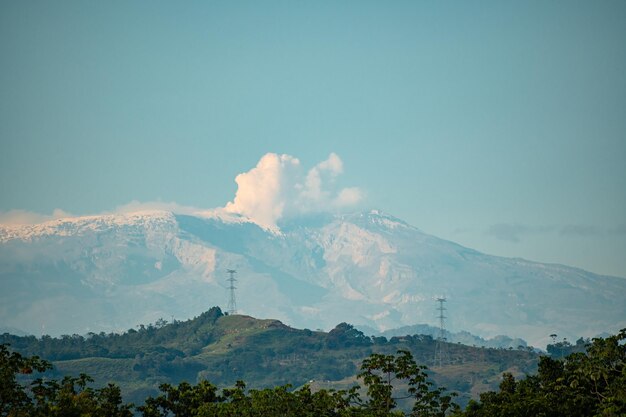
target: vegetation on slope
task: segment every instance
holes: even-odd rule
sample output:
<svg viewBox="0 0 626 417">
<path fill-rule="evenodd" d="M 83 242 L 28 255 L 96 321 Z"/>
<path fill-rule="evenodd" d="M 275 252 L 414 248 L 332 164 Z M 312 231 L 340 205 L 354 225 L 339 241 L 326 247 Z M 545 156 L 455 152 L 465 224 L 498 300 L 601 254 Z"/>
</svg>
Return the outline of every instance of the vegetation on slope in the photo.
<svg viewBox="0 0 626 417">
<path fill-rule="evenodd" d="M 481 394 L 479 401 L 471 401 L 463 412 L 453 401 L 453 395 L 446 395 L 443 388 L 435 388 L 429 380 L 426 367 L 417 364 L 409 351 L 400 349 L 395 355 L 373 353 L 362 361 L 357 379 L 364 384 L 364 396 L 357 385 L 346 391 L 323 390 L 312 391 L 308 384 L 294 391 L 288 385 L 258 390 L 247 389 L 244 382 L 239 381 L 231 388 L 220 390 L 206 379 L 195 385 L 184 382 L 177 385 L 162 384 L 158 395 L 148 397 L 136 410 L 144 417 L 191 417 L 276 416 L 311 417 L 315 416 L 344 417 L 427 416 L 434 417 L 457 416 L 479 417 L 488 416 L 621 416 L 626 414 L 626 328 L 617 335 L 604 339 L 594 339 L 585 352 L 572 353 L 563 359 L 541 357 L 538 373 L 518 381 L 509 373 L 504 374 L 499 390 Z M 61 382 L 42 378 L 19 382 L 18 375 L 29 377 L 34 372 L 43 372 L 50 368 L 49 363 L 36 357 L 25 357 L 0 344 L 0 417 L 57 416 L 131 417 L 134 405 L 122 403 L 119 387 L 112 384 L 96 390 L 87 386 L 91 379 L 83 374 L 78 377 L 64 377 Z M 397 409 L 401 400 L 409 400 L 406 411 Z"/>
<path fill-rule="evenodd" d="M 275 320 L 261 320 L 239 315 L 225 316 L 219 308 L 215 307 L 191 320 L 168 323 L 162 320 L 154 324 L 132 329 L 122 334 L 91 334 L 86 337 L 76 335 L 53 338 L 46 336 L 41 338 L 0 335 L 0 343 L 9 343 L 13 349 L 24 355 L 37 355 L 51 361 L 55 368 L 48 376 L 59 378 L 64 375 L 79 376 L 81 372 L 91 375 L 100 387 L 112 381 L 121 387 L 125 399 L 140 403 L 148 396 L 157 394 L 159 385 L 164 383 L 175 384 L 185 381 L 192 383 L 208 380 L 220 386 L 232 386 L 239 380 L 248 381 L 250 388 L 263 388 L 291 384 L 298 387 L 307 383 L 318 389 L 326 388 L 347 389 L 355 383 L 359 367 L 364 359 L 373 353 L 394 354 L 399 350 L 408 350 L 420 364 L 432 365 L 436 342 L 430 336 L 412 335 L 387 339 L 383 337 L 368 337 L 349 324 L 341 323 L 329 332 L 293 329 Z M 434 368 L 429 375 L 437 384 L 444 385 L 459 393 L 458 401 L 463 404 L 483 391 L 497 388 L 501 373 L 506 370 L 519 377 L 536 371 L 537 355 L 526 350 L 512 350 L 477 348 L 456 344 L 447 344 L 449 359 L 447 366 Z"/>
</svg>

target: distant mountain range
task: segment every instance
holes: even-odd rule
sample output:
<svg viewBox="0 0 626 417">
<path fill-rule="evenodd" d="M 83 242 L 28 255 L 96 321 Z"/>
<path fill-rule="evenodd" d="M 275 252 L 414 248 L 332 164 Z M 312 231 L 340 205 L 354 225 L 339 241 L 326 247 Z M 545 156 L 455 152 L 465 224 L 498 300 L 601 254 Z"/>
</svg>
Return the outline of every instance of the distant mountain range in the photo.
<svg viewBox="0 0 626 417">
<path fill-rule="evenodd" d="M 444 329 L 444 336 L 446 341 L 450 343 L 459 343 L 468 346 L 472 346 L 494 348 L 510 348 L 517 349 L 521 347 L 526 348 L 528 343 L 520 338 L 514 338 L 504 335 L 498 335 L 487 339 L 474 335 L 467 331 L 451 332 Z M 359 326 L 358 330 L 369 336 L 384 337 L 388 338 L 405 336 L 406 335 L 427 335 L 436 340 L 440 335 L 440 328 L 424 324 L 416 324 L 418 325 L 404 326 L 383 331 L 379 331 L 366 325 Z"/>
<path fill-rule="evenodd" d="M 260 317 L 276 318 L 294 327 L 331 329 L 341 321 L 382 331 L 420 323 L 437 324 L 436 297 L 447 296 L 447 328 L 454 332 L 465 330 L 486 338 L 502 335 L 523 338 L 533 345 L 544 347 L 552 332 L 564 337 L 592 336 L 626 327 L 626 279 L 593 274 L 576 268 L 487 255 L 424 233 L 397 218 L 375 211 L 346 215 L 318 215 L 282 223 L 279 231 L 265 229 L 242 217 L 221 214 L 201 215 L 181 215 L 168 212 L 145 212 L 60 219 L 36 225 L 0 226 L 0 325 L 37 335 L 119 331 L 162 318 L 188 319 L 214 305 L 227 306 L 227 269 L 236 269 L 238 311 Z"/>
</svg>

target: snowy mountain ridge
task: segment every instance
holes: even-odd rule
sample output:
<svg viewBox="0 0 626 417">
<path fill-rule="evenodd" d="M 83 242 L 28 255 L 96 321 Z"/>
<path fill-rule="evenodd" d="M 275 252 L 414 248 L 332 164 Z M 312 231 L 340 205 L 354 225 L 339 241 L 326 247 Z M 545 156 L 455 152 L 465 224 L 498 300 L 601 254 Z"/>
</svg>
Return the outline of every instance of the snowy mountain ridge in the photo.
<svg viewBox="0 0 626 417">
<path fill-rule="evenodd" d="M 58 236 L 69 236 L 93 232 L 101 231 L 115 227 L 134 227 L 156 225 L 167 223 L 175 223 L 175 221 L 173 213 L 164 211 L 142 211 L 125 214 L 111 214 L 87 216 L 61 218 L 40 223 L 35 224 L 5 225 L 0 224 L 0 242 L 5 242 L 13 239 L 17 239 L 26 241 L 45 236 L 55 235 Z"/>
<path fill-rule="evenodd" d="M 375 210 L 368 212 L 343 215 L 314 215 L 279 224 L 280 230 L 268 230 L 241 216 L 215 212 L 188 214 L 157 211 L 60 219 L 36 225 L 0 226 L 0 326 L 18 328 L 34 334 L 84 333 L 88 331 L 118 331 L 163 317 L 188 318 L 216 305 L 226 306 L 226 269 L 237 269 L 239 311 L 259 317 L 276 318 L 298 327 L 330 329 L 342 320 L 382 331 L 403 326 L 436 322 L 435 297 L 447 296 L 449 330 L 466 330 L 486 338 L 502 334 L 526 339 L 532 344 L 544 343 L 552 332 L 571 338 L 626 328 L 626 279 L 596 275 L 576 268 L 486 255 L 424 233 L 401 220 Z"/>
</svg>

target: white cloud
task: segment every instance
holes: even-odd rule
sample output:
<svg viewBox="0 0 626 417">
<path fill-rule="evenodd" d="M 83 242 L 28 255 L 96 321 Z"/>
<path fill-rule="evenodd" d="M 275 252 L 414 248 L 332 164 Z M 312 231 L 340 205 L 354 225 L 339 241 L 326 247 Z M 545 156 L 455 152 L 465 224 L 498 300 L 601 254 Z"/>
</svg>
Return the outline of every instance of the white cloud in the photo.
<svg viewBox="0 0 626 417">
<path fill-rule="evenodd" d="M 287 192 L 297 185 L 291 183 L 297 177 L 300 170 L 300 161 L 292 156 L 269 153 L 262 157 L 254 168 L 247 172 L 239 174 L 235 179 L 238 187 L 234 200 L 226 205 L 225 211 L 240 214 L 247 217 L 265 227 L 275 228 L 277 220 L 281 218 L 289 199 Z"/>
<path fill-rule="evenodd" d="M 331 153 L 328 159 L 319 163 L 305 173 L 298 159 L 290 155 L 269 153 L 261 158 L 256 166 L 249 171 L 238 175 L 235 180 L 238 186 L 234 200 L 226 205 L 225 211 L 242 215 L 262 226 L 272 229 L 277 229 L 277 223 L 281 218 L 308 213 L 342 209 L 360 203 L 363 193 L 357 188 L 336 189 L 336 177 L 343 172 L 343 164 L 338 155 Z"/>
<path fill-rule="evenodd" d="M 357 187 L 352 187 L 348 188 L 345 188 L 340 191 L 336 197 L 333 202 L 333 206 L 337 208 L 349 207 L 358 204 L 363 198 L 363 192 Z"/>
</svg>

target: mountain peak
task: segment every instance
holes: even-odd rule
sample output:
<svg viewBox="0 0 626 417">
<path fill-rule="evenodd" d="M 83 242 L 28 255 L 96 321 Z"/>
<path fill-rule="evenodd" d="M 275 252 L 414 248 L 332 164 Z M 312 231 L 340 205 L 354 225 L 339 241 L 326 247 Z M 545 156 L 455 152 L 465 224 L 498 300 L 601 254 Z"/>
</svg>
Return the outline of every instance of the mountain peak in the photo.
<svg viewBox="0 0 626 417">
<path fill-rule="evenodd" d="M 363 214 L 371 223 L 391 229 L 402 228 L 410 228 L 415 230 L 419 230 L 400 219 L 396 217 L 382 211 L 375 209 L 368 212 Z"/>
</svg>

